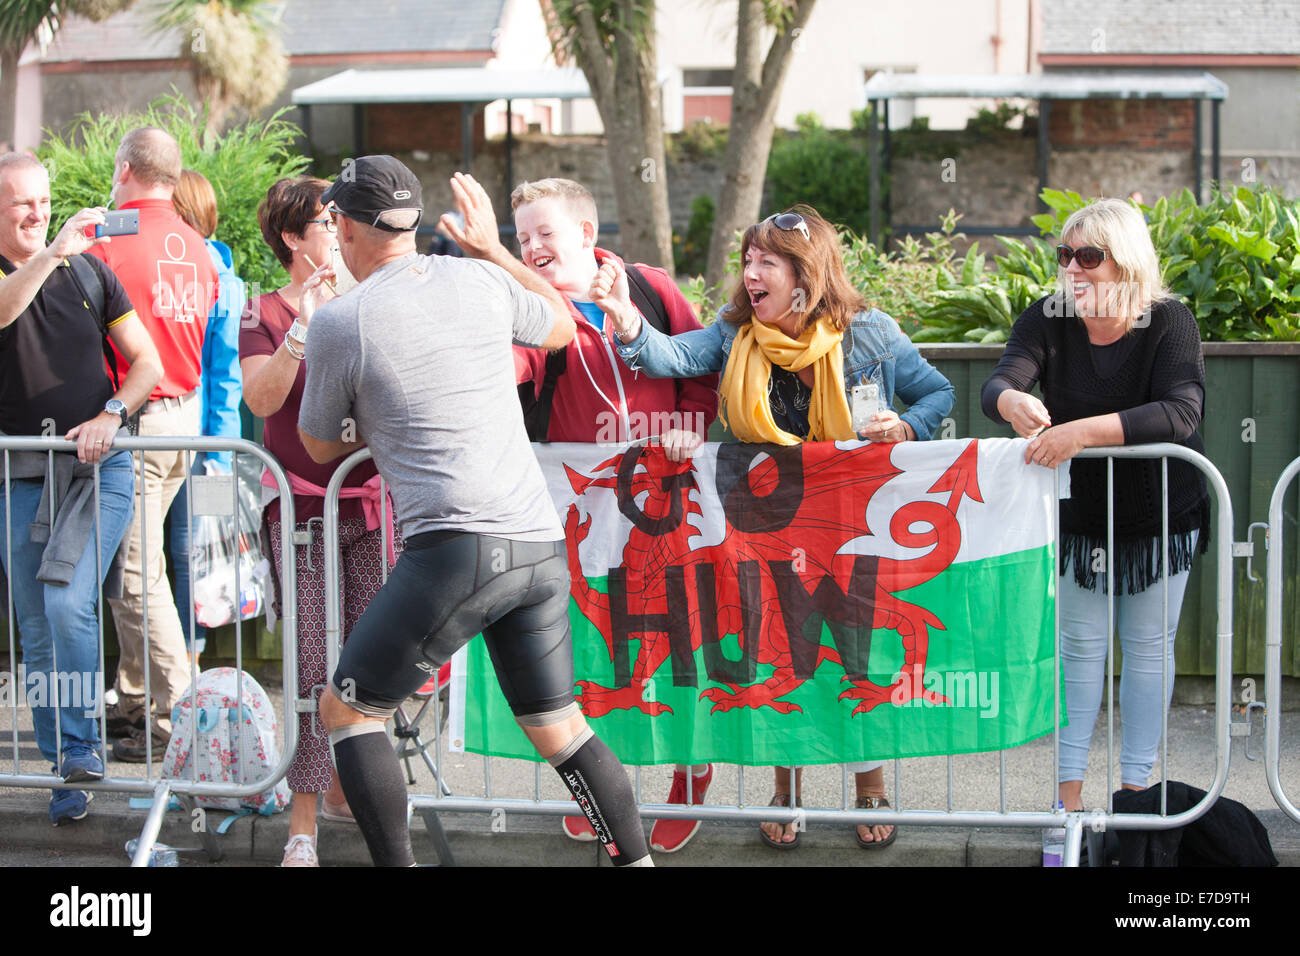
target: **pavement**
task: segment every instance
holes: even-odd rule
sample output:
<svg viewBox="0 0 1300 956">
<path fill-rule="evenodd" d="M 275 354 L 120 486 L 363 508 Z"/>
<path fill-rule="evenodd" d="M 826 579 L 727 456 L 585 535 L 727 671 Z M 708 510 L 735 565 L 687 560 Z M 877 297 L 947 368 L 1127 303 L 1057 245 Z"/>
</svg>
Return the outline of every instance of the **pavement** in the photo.
<svg viewBox="0 0 1300 956">
<path fill-rule="evenodd" d="M 904 825 L 894 845 L 867 853 L 856 845 L 852 824 L 809 823 L 796 850 L 781 853 L 762 844 L 753 822 L 708 821 L 680 853 L 655 855 L 659 866 L 836 866 L 1029 867 L 1041 864 L 1040 829 Z M 908 759 L 886 764 L 886 789 L 895 808 L 941 811 L 994 811 L 1005 801 L 1006 810 L 1040 811 L 1051 809 L 1051 737 L 1003 753 Z M 98 791 L 84 820 L 54 829 L 47 818 L 48 790 L 0 786 L 0 866 L 124 866 L 129 862 L 123 846 L 143 829 L 146 810 L 131 808 L 127 793 Z M 463 866 L 608 866 L 595 843 L 577 843 L 561 835 L 559 819 L 498 807 L 490 813 L 438 813 L 454 863 Z M 443 781 L 456 796 L 560 800 L 566 795 L 550 768 L 525 761 L 449 752 L 444 733 L 437 746 Z M 1275 855 L 1283 866 L 1300 866 L 1300 825 L 1282 813 L 1270 792 L 1264 774 L 1262 720 L 1256 712 L 1248 760 L 1246 736 L 1233 737 L 1225 795 L 1251 808 L 1268 829 Z M 1207 789 L 1215 773 L 1213 708 L 1202 702 L 1176 703 L 1169 716 L 1169 778 Z M 287 813 L 269 817 L 244 817 L 218 838 L 223 856 L 219 866 L 277 866 L 287 837 Z M 708 796 L 710 804 L 765 807 L 773 789 L 770 769 L 718 766 Z M 47 772 L 34 743 L 27 714 L 18 710 L 17 758 L 15 763 L 13 709 L 0 708 L 0 774 Z M 804 808 L 839 808 L 852 803 L 853 781 L 838 765 L 805 769 Z M 323 866 L 368 865 L 369 857 L 356 826 L 319 821 L 319 850 Z M 1282 710 L 1282 784 L 1293 804 L 1300 799 L 1300 710 Z M 182 866 L 211 866 L 187 815 L 176 809 L 166 814 L 159 841 L 182 850 Z M 1107 790 L 1104 705 L 1084 790 L 1085 808 L 1104 808 Z M 646 767 L 632 772 L 640 803 L 651 804 L 666 800 L 672 767 Z M 412 844 L 420 863 L 439 862 L 435 839 L 417 811 L 412 822 Z M 434 775 L 418 759 L 410 762 L 415 778 L 411 794 L 434 794 Z M 109 776 L 144 779 L 145 765 L 109 761 Z M 266 686 L 279 712 L 282 697 L 279 686 Z M 214 827 L 226 814 L 212 810 L 204 822 Z"/>
</svg>

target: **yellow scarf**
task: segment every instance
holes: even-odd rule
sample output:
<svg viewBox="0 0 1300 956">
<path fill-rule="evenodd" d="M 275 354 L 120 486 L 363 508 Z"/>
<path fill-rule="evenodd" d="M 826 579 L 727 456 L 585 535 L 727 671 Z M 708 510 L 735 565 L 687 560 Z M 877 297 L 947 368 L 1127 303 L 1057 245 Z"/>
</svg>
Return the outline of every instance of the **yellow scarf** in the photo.
<svg viewBox="0 0 1300 956">
<path fill-rule="evenodd" d="M 809 412 L 810 435 L 813 440 L 853 440 L 852 418 L 844 390 L 843 372 L 842 333 L 834 329 L 827 316 L 810 324 L 798 339 L 792 339 L 775 325 L 766 325 L 752 315 L 749 324 L 738 331 L 721 382 L 722 420 L 741 441 L 794 445 L 802 440 L 778 427 L 771 414 L 767 390 L 773 364 L 795 373 L 811 365 L 815 375 Z"/>
</svg>

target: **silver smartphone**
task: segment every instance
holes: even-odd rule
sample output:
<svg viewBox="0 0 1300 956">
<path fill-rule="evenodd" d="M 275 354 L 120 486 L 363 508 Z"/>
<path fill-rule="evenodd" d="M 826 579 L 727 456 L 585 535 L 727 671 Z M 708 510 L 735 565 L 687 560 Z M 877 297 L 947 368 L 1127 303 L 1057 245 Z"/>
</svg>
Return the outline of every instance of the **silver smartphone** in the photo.
<svg viewBox="0 0 1300 956">
<path fill-rule="evenodd" d="M 879 386 L 872 381 L 864 384 L 853 386 L 851 394 L 851 405 L 852 427 L 855 432 L 859 434 L 869 425 L 872 416 L 882 410 Z"/>
<path fill-rule="evenodd" d="M 95 225 L 95 237 L 135 235 L 139 233 L 139 211 L 135 209 L 120 211 L 109 211 L 105 213 L 105 224 Z"/>
</svg>

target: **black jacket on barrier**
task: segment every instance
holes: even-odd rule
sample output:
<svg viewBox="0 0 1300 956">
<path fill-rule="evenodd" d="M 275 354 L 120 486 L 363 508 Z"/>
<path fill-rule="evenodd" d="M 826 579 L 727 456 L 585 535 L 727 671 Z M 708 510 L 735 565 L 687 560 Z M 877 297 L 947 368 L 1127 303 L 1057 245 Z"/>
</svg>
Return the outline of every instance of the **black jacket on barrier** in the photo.
<svg viewBox="0 0 1300 956">
<path fill-rule="evenodd" d="M 1277 866 L 1278 862 L 1272 851 L 1267 830 L 1252 811 L 1237 801 L 1220 797 L 1206 814 L 1191 824 L 1170 830 L 1118 830 L 1118 866 L 1172 867 Z M 1157 784 L 1143 791 L 1119 790 L 1114 795 L 1114 810 L 1118 813 L 1160 814 L 1161 785 Z M 1205 797 L 1207 792 L 1180 782 L 1169 780 L 1166 810 L 1171 815 L 1190 809 Z M 1112 852 L 1107 852 L 1107 863 L 1113 860 Z"/>
</svg>

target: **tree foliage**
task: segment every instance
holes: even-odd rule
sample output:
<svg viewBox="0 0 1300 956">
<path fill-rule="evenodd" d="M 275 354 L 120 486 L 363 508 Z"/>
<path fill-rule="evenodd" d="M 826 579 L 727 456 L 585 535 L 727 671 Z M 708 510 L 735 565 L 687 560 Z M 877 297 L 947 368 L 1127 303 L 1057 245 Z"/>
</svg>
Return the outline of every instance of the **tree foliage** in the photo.
<svg viewBox="0 0 1300 956">
<path fill-rule="evenodd" d="M 37 35 L 43 25 L 52 35 L 69 15 L 78 14 L 98 22 L 130 6 L 133 0 L 0 0 L 0 137 L 15 145 L 16 132 L 15 128 L 18 60 L 26 47 Z"/>
<path fill-rule="evenodd" d="M 269 290 L 285 283 L 285 274 L 262 239 L 255 211 L 272 183 L 280 178 L 303 173 L 309 162 L 294 149 L 300 129 L 281 118 L 281 111 L 265 121 L 251 121 L 233 126 L 219 137 L 202 137 L 206 116 L 176 91 L 137 113 L 106 116 L 83 113 L 61 135 L 50 131 L 38 154 L 51 173 L 52 194 L 51 233 L 80 208 L 107 204 L 118 143 L 126 131 L 146 124 L 167 130 L 180 144 L 184 165 L 206 175 L 216 192 L 219 221 L 215 238 L 231 246 L 236 272 L 253 287 Z"/>
<path fill-rule="evenodd" d="M 207 114 L 207 133 L 211 136 L 219 131 L 234 107 L 254 113 L 268 106 L 283 88 L 288 76 L 288 61 L 272 15 L 273 5 L 266 0 L 170 0 L 157 16 L 156 25 L 159 30 L 179 29 L 181 36 L 179 56 L 189 64 L 199 94 L 209 106 Z"/>
</svg>

